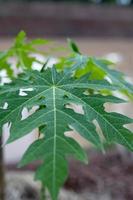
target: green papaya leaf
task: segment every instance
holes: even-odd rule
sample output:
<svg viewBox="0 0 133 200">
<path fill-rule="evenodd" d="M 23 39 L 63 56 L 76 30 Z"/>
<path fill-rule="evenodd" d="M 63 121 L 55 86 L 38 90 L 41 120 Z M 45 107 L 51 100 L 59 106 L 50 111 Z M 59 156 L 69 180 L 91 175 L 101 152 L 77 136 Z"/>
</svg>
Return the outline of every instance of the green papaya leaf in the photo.
<svg viewBox="0 0 133 200">
<path fill-rule="evenodd" d="M 71 67 L 75 74 L 75 77 L 80 77 L 90 72 L 91 76 L 89 77 L 93 80 L 94 79 L 100 80 L 104 79 L 108 79 L 114 84 L 118 85 L 120 90 L 119 91 L 125 94 L 130 98 L 133 99 L 133 84 L 128 82 L 126 79 L 126 77 L 123 73 L 111 68 L 110 65 L 112 65 L 111 63 L 106 61 L 102 59 L 98 59 L 94 57 L 90 57 L 79 54 L 75 54 L 70 58 L 68 58 L 68 62 L 67 60 L 68 66 L 66 64 L 66 70 L 69 70 Z"/>
<path fill-rule="evenodd" d="M 98 68 L 104 71 L 109 78 L 110 78 L 113 83 L 115 83 L 121 87 L 121 91 L 124 91 L 132 95 L 133 97 L 133 84 L 130 83 L 126 81 L 125 75 L 121 72 L 117 71 L 113 69 L 110 69 L 106 63 L 102 62 L 102 60 L 94 58 L 93 61 L 93 62 L 97 68 Z"/>
<path fill-rule="evenodd" d="M 1 52 L 0 53 L 0 71 L 4 69 L 7 73 L 7 77 L 11 79 L 11 80 L 16 76 L 13 69 L 12 64 L 10 60 L 13 58 L 16 66 L 19 69 L 18 72 L 21 71 L 21 72 L 26 69 L 32 69 L 33 63 L 37 62 L 40 63 L 39 59 L 36 58 L 35 53 L 40 54 L 44 56 L 44 53 L 39 50 L 36 46 L 39 45 L 46 45 L 50 43 L 50 41 L 49 40 L 41 39 L 33 39 L 29 41 L 28 42 L 26 34 L 24 31 L 20 31 L 16 37 L 13 44 L 11 46 L 8 50 Z"/>
<path fill-rule="evenodd" d="M 96 129 L 95 123 L 93 123 L 93 119 L 97 121 L 103 132 L 103 135 L 108 142 L 119 143 L 125 146 L 131 150 L 133 150 L 133 133 L 129 130 L 123 127 L 125 124 L 132 123 L 133 120 L 117 113 L 109 113 L 105 111 L 104 104 L 108 102 L 117 103 L 122 103 L 124 100 L 111 96 L 103 96 L 99 94 L 99 91 L 104 89 L 117 90 L 118 87 L 102 80 L 89 80 L 90 73 L 78 79 L 74 77 L 72 71 L 57 72 L 55 67 L 44 69 L 40 72 L 36 71 L 28 71 L 18 79 L 11 83 L 0 87 L 0 130 L 2 135 L 2 128 L 5 123 L 8 123 L 10 130 L 10 135 L 7 143 L 12 142 L 28 134 L 37 127 L 40 132 L 38 139 L 30 146 L 24 155 L 20 163 L 20 167 L 36 160 L 41 160 L 42 164 L 37 170 L 35 177 L 43 183 L 48 189 L 53 200 L 57 200 L 60 187 L 62 186 L 66 179 L 68 174 L 68 164 L 67 159 L 68 155 L 74 156 L 77 159 L 86 163 L 87 163 L 87 155 L 83 149 L 76 140 L 65 134 L 67 131 L 74 130 L 78 132 L 81 136 L 98 148 L 102 150 L 103 147 L 101 138 Z M 37 107 L 36 111 L 23 120 L 22 116 L 22 112 L 25 107 L 29 110 L 35 106 Z M 82 106 L 83 113 L 77 113 L 74 109 L 69 106 L 74 104 Z M 97 94 L 93 95 L 87 93 L 88 88 L 97 91 Z M 25 93 L 22 96 L 21 92 Z"/>
</svg>

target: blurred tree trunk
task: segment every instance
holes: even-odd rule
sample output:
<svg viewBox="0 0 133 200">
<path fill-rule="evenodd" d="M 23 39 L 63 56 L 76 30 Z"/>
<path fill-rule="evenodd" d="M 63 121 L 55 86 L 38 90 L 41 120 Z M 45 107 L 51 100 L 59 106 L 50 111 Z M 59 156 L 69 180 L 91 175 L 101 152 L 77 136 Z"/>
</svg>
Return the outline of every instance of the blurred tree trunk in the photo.
<svg viewBox="0 0 133 200">
<path fill-rule="evenodd" d="M 3 156 L 2 141 L 2 137 L 0 137 L 0 200 L 4 200 L 5 199 L 4 196 L 5 185 L 4 178 L 4 171 Z"/>
</svg>

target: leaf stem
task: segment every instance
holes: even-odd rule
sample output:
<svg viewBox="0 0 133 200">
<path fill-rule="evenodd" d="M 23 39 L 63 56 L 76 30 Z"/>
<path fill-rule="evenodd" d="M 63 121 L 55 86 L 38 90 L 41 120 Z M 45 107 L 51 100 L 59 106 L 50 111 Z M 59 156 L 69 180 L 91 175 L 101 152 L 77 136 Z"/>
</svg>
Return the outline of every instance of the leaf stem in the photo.
<svg viewBox="0 0 133 200">
<path fill-rule="evenodd" d="M 4 172 L 3 157 L 2 140 L 2 137 L 0 137 L 0 200 L 5 200 L 5 187 Z"/>
<path fill-rule="evenodd" d="M 45 185 L 44 187 L 42 183 L 41 190 L 41 196 L 40 200 L 46 200 L 46 194 Z"/>
</svg>

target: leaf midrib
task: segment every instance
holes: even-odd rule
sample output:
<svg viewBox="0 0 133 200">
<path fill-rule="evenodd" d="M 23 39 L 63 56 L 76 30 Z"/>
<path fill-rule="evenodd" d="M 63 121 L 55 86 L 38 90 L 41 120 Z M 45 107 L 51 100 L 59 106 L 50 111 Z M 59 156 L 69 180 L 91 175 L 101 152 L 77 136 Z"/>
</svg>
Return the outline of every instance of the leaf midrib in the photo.
<svg viewBox="0 0 133 200">
<path fill-rule="evenodd" d="M 57 137 L 56 139 L 57 135 L 57 134 L 56 130 L 57 132 L 56 128 L 57 130 L 56 123 L 56 105 L 55 90 L 55 86 L 53 86 L 53 105 L 54 119 L 54 138 L 53 153 L 53 177 L 52 175 L 53 186 L 52 191 L 53 189 L 53 196 L 55 196 L 55 192 L 56 186 L 55 188 L 56 173 L 56 167 L 55 169 L 56 163 L 56 141 Z M 54 81 L 53 82 L 54 84 Z"/>
</svg>

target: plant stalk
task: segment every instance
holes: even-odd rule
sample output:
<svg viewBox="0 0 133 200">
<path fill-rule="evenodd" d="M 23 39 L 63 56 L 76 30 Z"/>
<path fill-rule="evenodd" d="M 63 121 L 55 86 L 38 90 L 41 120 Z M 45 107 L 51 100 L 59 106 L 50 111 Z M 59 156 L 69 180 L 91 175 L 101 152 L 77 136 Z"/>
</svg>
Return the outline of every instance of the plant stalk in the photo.
<svg viewBox="0 0 133 200">
<path fill-rule="evenodd" d="M 3 156 L 2 141 L 2 137 L 0 137 L 0 200 L 5 200 L 5 187 L 4 172 L 4 167 Z"/>
<path fill-rule="evenodd" d="M 41 196 L 40 200 L 46 200 L 46 193 L 45 186 L 42 185 L 41 188 Z"/>
</svg>

